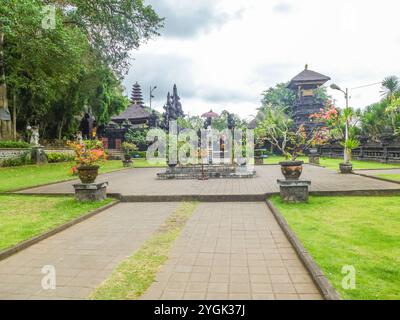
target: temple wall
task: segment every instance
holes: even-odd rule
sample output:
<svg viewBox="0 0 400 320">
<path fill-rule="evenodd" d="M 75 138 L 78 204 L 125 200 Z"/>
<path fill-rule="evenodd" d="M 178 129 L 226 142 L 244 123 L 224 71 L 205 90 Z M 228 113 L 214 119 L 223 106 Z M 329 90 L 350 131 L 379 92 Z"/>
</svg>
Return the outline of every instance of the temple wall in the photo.
<svg viewBox="0 0 400 320">
<path fill-rule="evenodd" d="M 395 144 L 385 145 L 371 145 L 365 144 L 358 148 L 353 151 L 353 160 L 375 161 L 385 163 L 400 163 L 400 142 Z M 320 153 L 322 157 L 337 158 L 343 158 L 343 148 L 339 145 L 329 145 L 320 148 Z"/>
<path fill-rule="evenodd" d="M 30 149 L 0 149 L 0 162 L 2 162 L 4 160 L 9 159 L 18 158 L 25 154 L 26 152 L 30 152 Z"/>
<path fill-rule="evenodd" d="M 0 163 L 5 160 L 18 158 L 24 155 L 26 152 L 30 152 L 29 148 L 20 149 L 8 148 L 6 149 L 0 149 Z M 53 153 L 62 153 L 66 154 L 73 155 L 75 154 L 73 150 L 69 149 L 46 149 L 45 152 L 46 154 Z"/>
</svg>

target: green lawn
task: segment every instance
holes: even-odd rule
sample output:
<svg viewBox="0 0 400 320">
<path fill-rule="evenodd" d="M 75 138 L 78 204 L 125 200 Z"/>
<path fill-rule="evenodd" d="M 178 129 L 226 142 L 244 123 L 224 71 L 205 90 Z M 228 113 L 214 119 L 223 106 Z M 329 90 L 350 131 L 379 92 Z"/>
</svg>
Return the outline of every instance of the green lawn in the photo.
<svg viewBox="0 0 400 320">
<path fill-rule="evenodd" d="M 370 169 L 383 169 L 400 168 L 400 164 L 390 164 L 375 162 L 353 160 L 352 162 L 354 171 L 355 170 Z M 339 168 L 339 164 L 343 162 L 343 160 L 341 159 L 321 158 L 321 165 L 326 167 L 330 169 L 338 170 Z"/>
<path fill-rule="evenodd" d="M 6 168 L 0 168 L 0 192 L 4 192 L 33 187 L 55 182 L 60 182 L 75 179 L 78 177 L 70 175 L 70 170 L 74 163 L 70 162 L 58 163 L 43 165 L 34 165 Z M 105 173 L 123 169 L 122 162 L 118 160 L 119 161 L 108 161 L 100 164 L 100 173 Z M 136 159 L 134 162 L 134 167 L 141 168 L 150 166 L 145 159 Z"/>
<path fill-rule="evenodd" d="M 392 197 L 311 197 L 308 204 L 283 204 L 278 197 L 272 198 L 272 202 L 276 205 L 306 248 L 344 299 L 400 299 L 400 196 Z M 356 289 L 350 290 L 343 289 L 341 284 L 344 276 L 341 272 L 343 266 L 354 266 L 356 270 Z"/>
<path fill-rule="evenodd" d="M 400 174 L 378 174 L 380 175 L 375 175 L 378 177 L 391 180 L 400 181 Z"/>
<path fill-rule="evenodd" d="M 92 202 L 78 203 L 75 199 L 67 197 L 46 197 L 16 196 L 0 195 L 0 250 L 3 250 L 47 231 L 72 220 L 82 215 L 112 202 L 114 200 L 108 199 L 101 202 Z"/>
<path fill-rule="evenodd" d="M 166 163 L 162 164 L 149 164 L 149 162 L 145 159 L 141 158 L 139 159 L 132 159 L 134 168 L 138 168 L 155 167 L 166 167 Z"/>
<path fill-rule="evenodd" d="M 369 162 L 365 161 L 353 160 L 352 162 L 354 170 L 371 169 L 383 169 L 400 168 L 400 164 L 388 164 L 376 162 Z M 333 170 L 339 170 L 339 164 L 343 162 L 343 159 L 321 158 L 320 161 L 320 165 Z M 282 161 L 286 161 L 284 157 L 272 156 L 264 160 L 264 164 L 277 164 Z M 308 157 L 300 157 L 297 159 L 303 161 L 308 164 Z"/>
</svg>

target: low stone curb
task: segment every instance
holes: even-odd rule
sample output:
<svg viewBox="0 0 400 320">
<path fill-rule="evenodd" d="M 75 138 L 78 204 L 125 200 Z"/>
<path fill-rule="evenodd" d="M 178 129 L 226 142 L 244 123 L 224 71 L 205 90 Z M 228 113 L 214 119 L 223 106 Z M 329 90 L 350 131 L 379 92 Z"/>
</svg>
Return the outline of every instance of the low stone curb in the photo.
<svg viewBox="0 0 400 320">
<path fill-rule="evenodd" d="M 5 259 L 33 245 L 42 241 L 73 226 L 94 216 L 118 204 L 119 200 L 114 202 L 107 205 L 92 211 L 69 222 L 59 226 L 38 236 L 35 237 L 20 243 L 8 249 L 0 251 L 0 261 Z"/>
<path fill-rule="evenodd" d="M 373 168 L 367 169 L 355 169 L 355 171 L 378 171 L 393 170 L 400 170 L 400 167 L 390 167 L 388 168 L 379 168 L 371 169 Z"/>
<path fill-rule="evenodd" d="M 315 196 L 385 196 L 400 195 L 400 188 L 398 189 L 392 189 L 382 190 L 378 189 L 368 190 L 359 190 L 339 191 L 312 191 L 311 190 L 310 195 Z"/>
<path fill-rule="evenodd" d="M 389 179 L 376 176 L 369 175 L 355 172 L 352 173 L 355 175 L 357 175 L 362 177 L 371 178 L 377 180 L 388 182 L 399 184 L 400 184 L 400 181 L 393 180 Z"/>
<path fill-rule="evenodd" d="M 201 202 L 257 202 L 264 201 L 266 197 L 266 194 L 248 194 L 250 195 L 242 194 L 236 195 L 148 195 L 134 195 L 130 196 L 126 195 L 122 195 L 120 198 L 121 202 L 186 202 L 194 201 Z"/>
<path fill-rule="evenodd" d="M 290 242 L 293 246 L 298 256 L 306 268 L 309 272 L 312 279 L 315 284 L 326 301 L 327 300 L 341 300 L 340 296 L 337 292 L 333 287 L 322 271 L 304 247 L 300 241 L 294 233 L 284 218 L 270 200 L 266 200 L 267 205 L 273 214 L 275 218 Z"/>
</svg>

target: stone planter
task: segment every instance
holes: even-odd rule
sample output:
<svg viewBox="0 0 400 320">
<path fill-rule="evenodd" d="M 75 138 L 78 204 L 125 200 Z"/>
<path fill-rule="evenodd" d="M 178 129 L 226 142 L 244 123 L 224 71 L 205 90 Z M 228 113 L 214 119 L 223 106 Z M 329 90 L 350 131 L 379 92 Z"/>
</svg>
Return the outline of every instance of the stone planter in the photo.
<svg viewBox="0 0 400 320">
<path fill-rule="evenodd" d="M 343 174 L 351 174 L 353 172 L 353 168 L 351 163 L 342 163 L 338 166 L 340 167 L 340 172 Z"/>
<path fill-rule="evenodd" d="M 259 156 L 255 157 L 255 165 L 259 166 L 262 165 L 263 165 L 263 158 L 261 157 L 257 157 Z"/>
<path fill-rule="evenodd" d="M 309 163 L 312 164 L 319 165 L 320 163 L 320 156 L 318 152 L 318 148 L 312 148 L 308 151 L 310 151 L 309 156 Z"/>
<path fill-rule="evenodd" d="M 279 163 L 281 166 L 282 175 L 283 174 L 286 180 L 298 180 L 300 177 L 302 173 L 304 161 L 287 161 Z"/>
<path fill-rule="evenodd" d="M 93 184 L 96 179 L 98 175 L 99 166 L 79 166 L 78 169 L 78 175 L 80 179 L 83 184 Z"/>
<path fill-rule="evenodd" d="M 122 163 L 123 163 L 123 167 L 127 167 L 126 168 L 134 166 L 133 165 L 133 161 L 131 160 L 123 160 Z"/>
</svg>

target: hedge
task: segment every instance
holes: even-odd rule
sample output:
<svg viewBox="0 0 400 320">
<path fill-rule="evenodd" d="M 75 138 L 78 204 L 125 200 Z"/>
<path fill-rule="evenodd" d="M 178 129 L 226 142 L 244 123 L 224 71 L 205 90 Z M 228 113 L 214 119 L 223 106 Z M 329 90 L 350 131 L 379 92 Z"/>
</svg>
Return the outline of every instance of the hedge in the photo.
<svg viewBox="0 0 400 320">
<path fill-rule="evenodd" d="M 50 163 L 69 162 L 73 161 L 75 160 L 75 156 L 71 154 L 63 153 L 57 153 L 53 152 L 51 153 L 47 153 L 48 162 Z"/>
<path fill-rule="evenodd" d="M 1 148 L 16 149 L 20 149 L 29 148 L 30 146 L 30 144 L 22 141 L 0 141 L 0 150 Z"/>
</svg>

